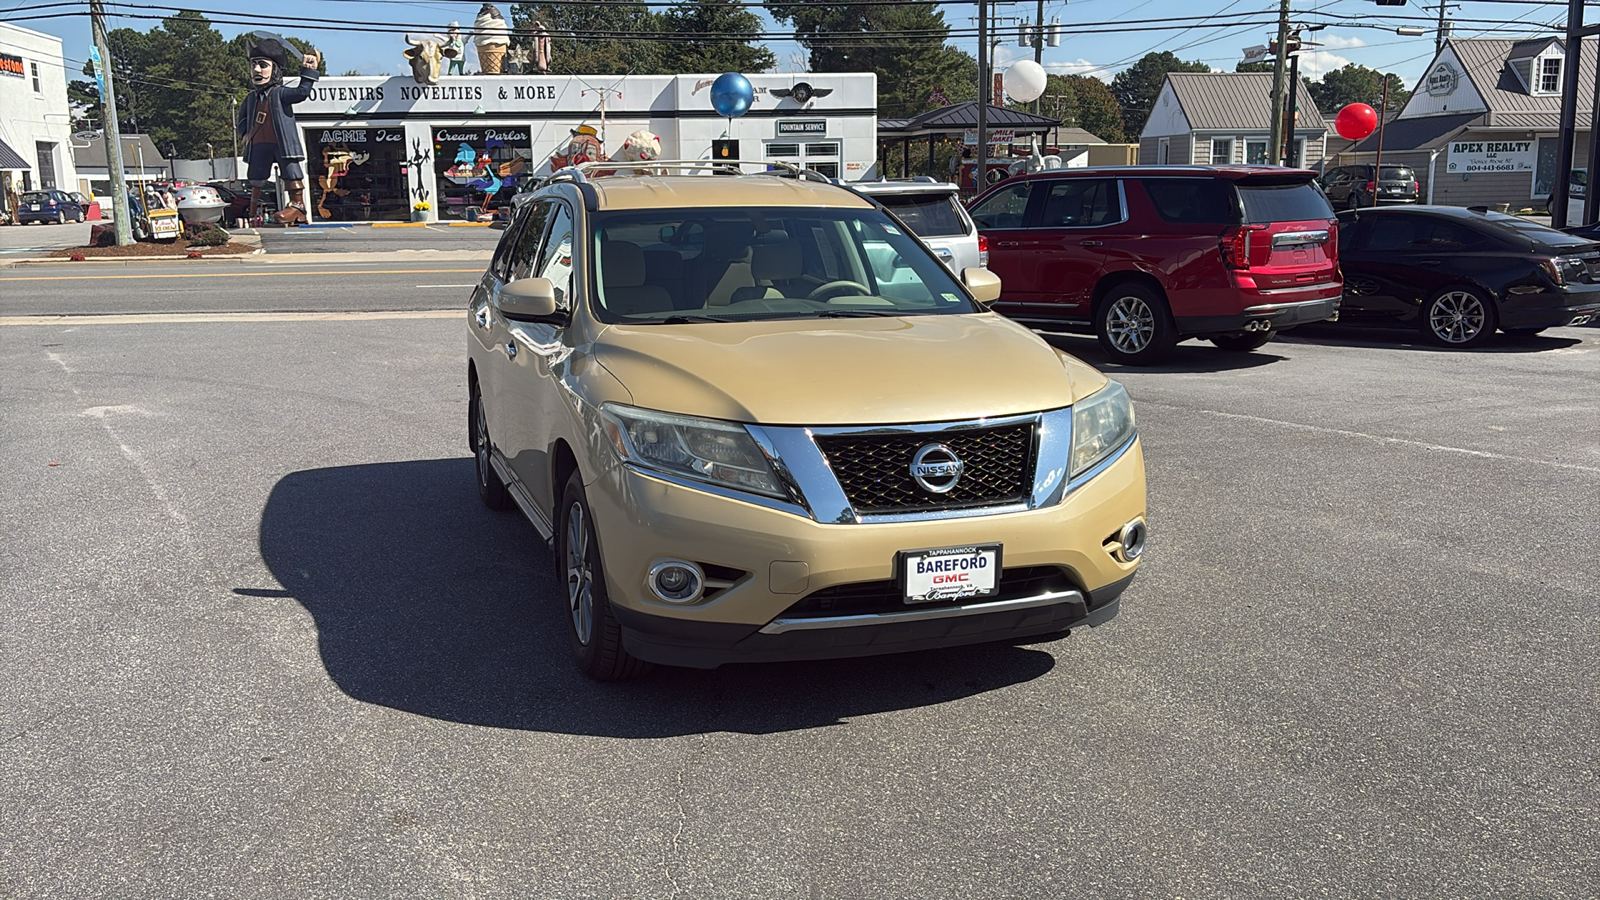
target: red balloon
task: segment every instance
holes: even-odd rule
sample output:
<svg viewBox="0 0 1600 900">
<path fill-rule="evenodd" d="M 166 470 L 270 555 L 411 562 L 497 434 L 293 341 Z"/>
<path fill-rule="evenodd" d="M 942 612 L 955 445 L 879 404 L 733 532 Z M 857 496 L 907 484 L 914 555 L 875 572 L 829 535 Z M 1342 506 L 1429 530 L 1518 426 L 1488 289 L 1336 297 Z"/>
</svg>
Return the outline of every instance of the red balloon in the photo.
<svg viewBox="0 0 1600 900">
<path fill-rule="evenodd" d="M 1342 108 L 1336 116 L 1334 126 L 1337 133 L 1348 140 L 1360 140 L 1370 135 L 1376 130 L 1378 123 L 1378 114 L 1371 106 L 1361 103 L 1351 103 Z"/>
</svg>

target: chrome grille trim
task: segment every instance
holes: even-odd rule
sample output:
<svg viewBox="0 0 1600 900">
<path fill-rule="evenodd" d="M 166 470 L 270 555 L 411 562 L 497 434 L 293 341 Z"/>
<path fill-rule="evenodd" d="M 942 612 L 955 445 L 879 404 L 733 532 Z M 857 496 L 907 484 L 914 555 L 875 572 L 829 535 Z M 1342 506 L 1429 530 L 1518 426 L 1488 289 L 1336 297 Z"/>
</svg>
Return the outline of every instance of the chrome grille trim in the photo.
<svg viewBox="0 0 1600 900">
<path fill-rule="evenodd" d="M 1031 597 L 976 603 L 960 606 L 923 609 L 911 609 L 904 612 L 863 614 L 820 618 L 776 619 L 760 629 L 762 634 L 780 634 L 791 631 L 814 630 L 892 624 L 969 616 L 1034 608 L 1074 602 L 1083 602 L 1083 595 L 1076 589 L 1046 593 Z"/>
</svg>

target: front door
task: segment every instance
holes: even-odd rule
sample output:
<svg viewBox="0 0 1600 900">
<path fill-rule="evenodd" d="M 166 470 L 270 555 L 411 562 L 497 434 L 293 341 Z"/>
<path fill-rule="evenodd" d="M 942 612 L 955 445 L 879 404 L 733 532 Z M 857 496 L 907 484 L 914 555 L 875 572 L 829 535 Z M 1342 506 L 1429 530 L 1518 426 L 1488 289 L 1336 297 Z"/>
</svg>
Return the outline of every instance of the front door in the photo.
<svg viewBox="0 0 1600 900">
<path fill-rule="evenodd" d="M 1021 244 L 1028 234 L 1025 225 L 1030 199 L 1034 195 L 1033 182 L 1018 182 L 1000 187 L 977 202 L 970 211 L 980 235 L 987 239 L 989 251 L 987 268 L 1001 279 L 1001 296 L 993 306 L 996 311 L 1014 316 L 1029 306 L 1029 299 L 1036 289 L 1028 282 L 1027 263 Z"/>
<path fill-rule="evenodd" d="M 1021 300 L 1024 308 L 1016 317 L 1039 319 L 1088 319 L 1092 292 L 1106 257 L 1111 233 L 1125 219 L 1119 181 L 1109 178 L 1071 178 L 1036 182 L 1035 191 L 1044 194 L 1019 241 L 1021 277 L 1029 292 Z"/>
</svg>

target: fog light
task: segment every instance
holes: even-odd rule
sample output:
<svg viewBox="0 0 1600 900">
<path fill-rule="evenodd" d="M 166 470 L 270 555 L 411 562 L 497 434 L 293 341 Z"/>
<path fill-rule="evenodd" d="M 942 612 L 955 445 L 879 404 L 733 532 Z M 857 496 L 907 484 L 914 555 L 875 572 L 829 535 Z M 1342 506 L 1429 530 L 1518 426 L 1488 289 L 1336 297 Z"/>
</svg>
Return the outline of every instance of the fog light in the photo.
<svg viewBox="0 0 1600 900">
<path fill-rule="evenodd" d="M 653 565 L 647 577 L 647 587 L 658 598 L 669 603 L 688 603 L 700 599 L 705 579 L 698 566 L 689 562 L 670 560 Z"/>
<path fill-rule="evenodd" d="M 1119 542 L 1121 546 L 1120 554 L 1125 561 L 1132 562 L 1141 556 L 1145 546 L 1147 530 L 1145 524 L 1140 520 L 1135 520 L 1125 524 L 1119 533 Z"/>
</svg>

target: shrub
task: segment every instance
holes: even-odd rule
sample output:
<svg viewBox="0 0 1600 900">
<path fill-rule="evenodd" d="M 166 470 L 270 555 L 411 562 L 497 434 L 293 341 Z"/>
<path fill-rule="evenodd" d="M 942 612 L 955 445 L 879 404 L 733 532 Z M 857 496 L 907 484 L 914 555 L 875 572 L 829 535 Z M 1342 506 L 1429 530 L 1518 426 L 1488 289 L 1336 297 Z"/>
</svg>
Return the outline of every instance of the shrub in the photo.
<svg viewBox="0 0 1600 900">
<path fill-rule="evenodd" d="M 221 228 L 213 224 L 203 224 L 190 227 L 188 233 L 188 241 L 191 246 L 217 246 L 227 243 L 230 238 L 229 234 Z"/>
</svg>

